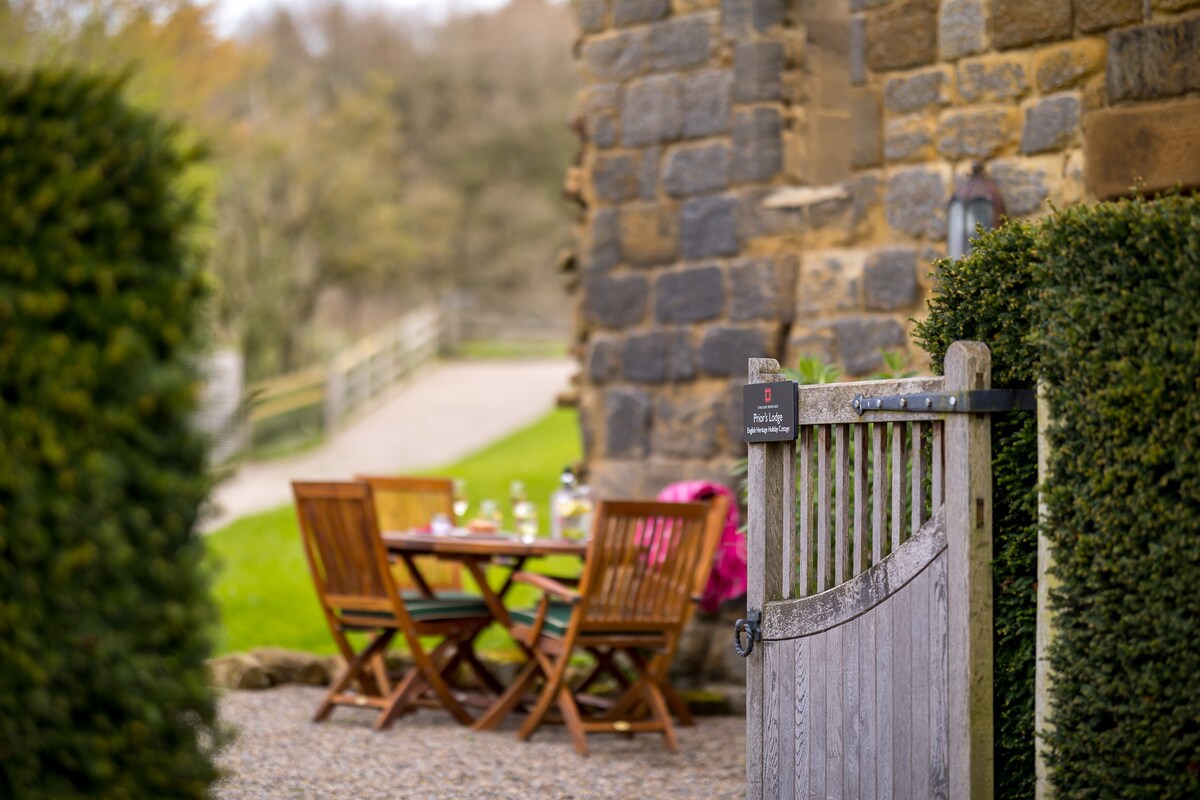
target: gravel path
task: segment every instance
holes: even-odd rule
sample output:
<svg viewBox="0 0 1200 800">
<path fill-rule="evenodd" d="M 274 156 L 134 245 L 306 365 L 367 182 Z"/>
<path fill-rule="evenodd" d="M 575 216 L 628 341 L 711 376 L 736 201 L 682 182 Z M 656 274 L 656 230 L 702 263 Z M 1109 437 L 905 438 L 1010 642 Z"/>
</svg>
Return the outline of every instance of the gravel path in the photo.
<svg viewBox="0 0 1200 800">
<path fill-rule="evenodd" d="M 222 720 L 239 731 L 238 739 L 218 759 L 229 776 L 216 787 L 219 800 L 346 800 L 369 800 L 505 798 L 568 800 L 659 798 L 740 798 L 744 796 L 744 719 L 739 717 L 706 717 L 693 728 L 678 728 L 682 752 L 676 755 L 665 751 L 658 734 L 591 736 L 587 758 L 577 757 L 562 726 L 544 725 L 528 743 L 516 740 L 517 717 L 510 718 L 498 733 L 472 733 L 443 713 L 426 709 L 400 719 L 390 732 L 372 733 L 373 712 L 342 708 L 320 726 L 308 722 L 324 690 L 291 686 L 256 692 L 228 692 L 220 701 Z"/>
</svg>

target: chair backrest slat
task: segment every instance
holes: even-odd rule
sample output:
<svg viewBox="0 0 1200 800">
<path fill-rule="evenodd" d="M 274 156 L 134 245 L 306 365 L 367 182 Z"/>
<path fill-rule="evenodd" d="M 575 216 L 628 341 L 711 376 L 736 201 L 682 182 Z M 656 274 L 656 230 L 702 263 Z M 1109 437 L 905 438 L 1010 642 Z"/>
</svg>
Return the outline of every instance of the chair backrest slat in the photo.
<svg viewBox="0 0 1200 800">
<path fill-rule="evenodd" d="M 452 479 L 399 476 L 359 476 L 358 480 L 368 483 L 372 489 L 379 529 L 386 531 L 404 531 L 428 527 L 436 514 L 444 514 L 454 521 L 453 503 L 454 495 Z M 418 562 L 422 575 L 429 586 L 435 590 L 456 590 L 462 588 L 461 569 L 459 563 L 422 557 Z M 404 567 L 397 567 L 396 578 L 401 589 L 414 589 L 417 585 Z"/>
<path fill-rule="evenodd" d="M 691 598 L 702 589 L 710 571 L 716 546 L 724 524 L 728 501 L 721 496 L 708 503 L 603 502 L 598 505 L 592 542 L 579 588 L 583 598 L 581 628 L 601 631 L 625 626 L 670 628 L 683 624 Z"/>
</svg>

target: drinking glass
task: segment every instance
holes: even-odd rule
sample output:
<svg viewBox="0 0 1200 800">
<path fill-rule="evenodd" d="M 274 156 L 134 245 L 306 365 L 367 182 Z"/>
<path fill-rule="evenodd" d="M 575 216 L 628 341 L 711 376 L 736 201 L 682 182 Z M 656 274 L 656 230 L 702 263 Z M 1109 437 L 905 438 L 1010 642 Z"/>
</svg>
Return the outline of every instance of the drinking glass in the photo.
<svg viewBox="0 0 1200 800">
<path fill-rule="evenodd" d="M 457 520 L 461 524 L 470 505 L 467 490 L 467 482 L 462 479 L 455 479 L 453 483 L 453 491 L 454 495 L 453 506 L 454 513 Z"/>
</svg>

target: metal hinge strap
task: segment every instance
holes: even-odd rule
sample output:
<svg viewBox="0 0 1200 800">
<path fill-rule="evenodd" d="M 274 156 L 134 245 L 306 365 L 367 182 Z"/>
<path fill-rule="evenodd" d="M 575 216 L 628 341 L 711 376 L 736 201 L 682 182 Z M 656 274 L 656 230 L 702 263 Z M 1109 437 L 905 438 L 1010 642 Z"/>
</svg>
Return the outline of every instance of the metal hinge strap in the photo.
<svg viewBox="0 0 1200 800">
<path fill-rule="evenodd" d="M 852 400 L 852 406 L 860 416 L 869 411 L 953 413 L 999 413 L 1036 410 L 1036 391 L 1029 389 L 991 389 L 956 392 L 937 392 L 877 397 L 858 395 Z"/>
</svg>

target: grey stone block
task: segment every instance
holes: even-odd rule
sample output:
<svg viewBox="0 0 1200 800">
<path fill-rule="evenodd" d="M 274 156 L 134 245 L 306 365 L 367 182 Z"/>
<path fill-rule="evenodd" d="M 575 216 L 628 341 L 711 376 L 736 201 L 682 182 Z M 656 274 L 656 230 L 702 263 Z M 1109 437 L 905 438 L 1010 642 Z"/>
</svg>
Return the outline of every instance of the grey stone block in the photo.
<svg viewBox="0 0 1200 800">
<path fill-rule="evenodd" d="M 651 439 L 652 453 L 675 458 L 707 459 L 717 454 L 718 411 L 716 402 L 708 398 L 676 397 L 664 393 L 655 399 Z"/>
<path fill-rule="evenodd" d="M 626 341 L 622 357 L 623 374 L 626 380 L 639 383 L 649 383 L 674 382 L 690 380 L 695 375 L 695 356 L 687 330 L 658 330 L 649 333 L 631 336 Z"/>
<path fill-rule="evenodd" d="M 768 30 L 784 21 L 786 6 L 785 0 L 721 0 L 721 21 L 723 34 L 726 38 L 740 40 Z"/>
<path fill-rule="evenodd" d="M 934 63 L 937 57 L 937 0 L 906 0 L 886 6 L 871 17 L 867 28 L 867 57 L 870 68 L 876 71 L 886 71 L 911 68 Z"/>
<path fill-rule="evenodd" d="M 756 108 L 736 113 L 733 130 L 734 154 L 732 169 L 733 182 L 764 182 L 776 175 L 782 168 L 782 119 L 779 111 L 769 108 Z"/>
<path fill-rule="evenodd" d="M 1021 163 L 993 162 L 989 168 L 989 173 L 1005 200 L 1008 214 L 1015 217 L 1034 213 L 1042 207 L 1049 195 L 1046 173 L 1042 169 L 1028 166 Z"/>
<path fill-rule="evenodd" d="M 617 144 L 617 126 L 620 110 L 619 104 L 620 90 L 617 84 L 596 84 L 588 90 L 583 103 L 583 112 L 588 139 L 600 148 L 611 148 Z"/>
<path fill-rule="evenodd" d="M 681 132 L 683 117 L 681 85 L 676 76 L 653 76 L 631 83 L 625 89 L 621 113 L 622 141 L 625 146 L 640 146 L 651 145 L 677 138 Z"/>
<path fill-rule="evenodd" d="M 852 17 L 850 24 L 848 45 L 849 49 L 850 78 L 852 86 L 862 86 L 866 81 L 867 47 L 867 21 L 864 15 L 857 14 Z"/>
<path fill-rule="evenodd" d="M 646 299 L 648 291 L 648 284 L 645 278 L 639 275 L 630 276 L 599 276 L 586 279 L 584 283 L 585 299 L 584 303 L 585 313 L 590 321 L 602 326 L 615 329 L 627 327 L 641 321 L 645 317 Z"/>
<path fill-rule="evenodd" d="M 646 456 L 649 450 L 649 433 L 651 406 L 650 396 L 643 390 L 627 388 L 615 388 L 607 391 L 605 398 L 605 445 L 606 455 L 611 458 L 640 458 Z"/>
<path fill-rule="evenodd" d="M 992 28 L 993 44 L 1000 49 L 1007 49 L 1045 41 L 1069 38 L 1072 32 L 1072 0 L 992 0 Z"/>
<path fill-rule="evenodd" d="M 888 119 L 884 129 L 884 156 L 889 161 L 926 160 L 932 151 L 933 140 L 931 130 L 920 118 L 906 117 Z"/>
<path fill-rule="evenodd" d="M 983 0 L 946 0 L 941 7 L 939 19 L 939 50 L 942 60 L 952 60 L 965 56 L 983 52 L 987 47 L 987 19 Z"/>
<path fill-rule="evenodd" d="M 1072 142 L 1080 128 L 1082 103 L 1079 96 L 1075 94 L 1062 94 L 1044 98 L 1027 110 L 1021 145 L 1021 152 L 1030 154 L 1063 149 Z"/>
<path fill-rule="evenodd" d="M 612 381 L 618 376 L 620 367 L 620 354 L 619 341 L 613 337 L 595 337 L 589 346 L 587 363 L 589 379 L 594 384 L 602 384 Z"/>
<path fill-rule="evenodd" d="M 590 38 L 584 44 L 581 51 L 582 59 L 586 71 L 597 79 L 622 81 L 630 79 L 642 71 L 645 65 L 647 36 L 644 30 L 631 30 L 608 36 Z"/>
<path fill-rule="evenodd" d="M 756 328 L 734 327 L 715 327 L 707 331 L 702 341 L 699 353 L 699 365 L 701 370 L 707 374 L 719 376 L 745 376 L 747 368 L 747 359 L 751 357 L 764 357 L 768 355 L 766 336 L 763 330 Z"/>
<path fill-rule="evenodd" d="M 618 215 L 614 209 L 597 209 L 592 212 L 590 228 L 585 239 L 584 254 L 582 268 L 584 272 L 593 273 L 607 272 L 613 269 L 619 261 Z"/>
<path fill-rule="evenodd" d="M 787 279 L 788 268 L 768 258 L 739 260 L 730 265 L 730 302 L 729 319 L 736 322 L 756 320 L 783 321 L 790 319 L 793 300 L 793 281 Z"/>
<path fill-rule="evenodd" d="M 1018 60 L 994 62 L 974 61 L 960 63 L 957 70 L 959 91 L 963 99 L 971 103 L 990 101 L 1008 101 L 1021 98 L 1030 91 L 1030 82 L 1024 65 Z"/>
<path fill-rule="evenodd" d="M 919 297 L 919 289 L 917 279 L 917 254 L 912 248 L 894 248 L 873 253 L 866 262 L 863 279 L 865 308 L 871 311 L 892 311 L 907 308 L 916 303 Z"/>
<path fill-rule="evenodd" d="M 728 187 L 731 157 L 729 147 L 722 143 L 679 147 L 669 153 L 663 175 L 663 184 L 667 193 L 676 197 L 682 197 L 719 191 Z"/>
<path fill-rule="evenodd" d="M 890 225 L 897 230 L 915 237 L 944 239 L 946 230 L 945 207 L 948 197 L 945 181 L 939 173 L 923 168 L 914 168 L 897 172 L 888 180 L 885 196 L 886 215 Z"/>
<path fill-rule="evenodd" d="M 737 202 L 733 198 L 718 196 L 692 199 L 682 204 L 680 248 L 684 258 L 690 260 L 732 255 L 738 252 L 737 227 Z"/>
<path fill-rule="evenodd" d="M 638 196 L 640 187 L 639 166 L 632 155 L 600 155 L 596 158 L 592 171 L 592 181 L 596 197 L 601 203 L 618 203 Z"/>
<path fill-rule="evenodd" d="M 714 34 L 715 16 L 708 12 L 674 17 L 674 18 L 654 23 L 650 28 L 647 59 L 650 69 L 657 71 L 677 70 L 704 65 L 711 59 L 716 41 Z"/>
<path fill-rule="evenodd" d="M 614 25 L 623 26 L 660 19 L 668 15 L 670 11 L 670 0 L 614 0 L 613 9 Z"/>
<path fill-rule="evenodd" d="M 782 93 L 782 76 L 785 60 L 784 46 L 781 42 L 769 41 L 754 41 L 738 45 L 734 52 L 735 98 L 739 102 L 745 103 L 776 100 L 780 98 Z"/>
<path fill-rule="evenodd" d="M 946 73 L 938 68 L 908 76 L 889 79 L 885 84 L 884 99 L 887 110 L 893 114 L 907 114 L 923 110 L 927 108 L 944 106 L 950 103 L 948 80 Z"/>
<path fill-rule="evenodd" d="M 1010 109 L 993 109 L 958 111 L 945 114 L 941 120 L 937 149 L 940 154 L 951 159 L 986 159 L 1000 152 L 1010 142 L 1009 130 Z"/>
<path fill-rule="evenodd" d="M 660 275 L 655 282 L 655 315 L 658 323 L 690 323 L 715 319 L 721 315 L 724 305 L 725 296 L 723 273 L 718 266 L 704 266 Z"/>
<path fill-rule="evenodd" d="M 850 163 L 853 168 L 858 169 L 879 165 L 881 161 L 882 143 L 882 115 L 879 92 L 871 89 L 851 89 L 849 101 L 852 129 L 850 147 Z"/>
<path fill-rule="evenodd" d="M 755 188 L 742 191 L 739 196 L 738 207 L 738 227 L 739 237 L 742 241 L 762 237 L 803 233 L 809 229 L 808 218 L 804 208 L 768 208 L 763 206 L 763 201 L 774 192 L 770 189 Z"/>
<path fill-rule="evenodd" d="M 731 126 L 731 100 L 733 77 L 727 70 L 712 69 L 696 72 L 682 78 L 683 100 L 683 135 L 687 138 L 698 138 L 728 132 Z"/>
<path fill-rule="evenodd" d="M 605 28 L 605 12 L 606 0 L 578 0 L 577 9 L 577 18 L 580 29 L 585 33 L 595 33 L 601 31 Z"/>
<path fill-rule="evenodd" d="M 907 343 L 903 326 L 894 319 L 863 316 L 837 320 L 833 325 L 837 355 L 848 375 L 859 377 L 878 370 L 883 366 L 881 352 L 888 349 L 905 348 Z"/>
<path fill-rule="evenodd" d="M 1200 89 L 1200 15 L 1110 31 L 1106 78 L 1108 101 L 1143 100 L 1175 96 Z"/>
<path fill-rule="evenodd" d="M 644 200 L 652 200 L 656 198 L 658 189 L 659 163 L 661 155 L 661 148 L 657 147 L 646 148 L 642 154 L 641 163 L 639 197 Z"/>
</svg>

